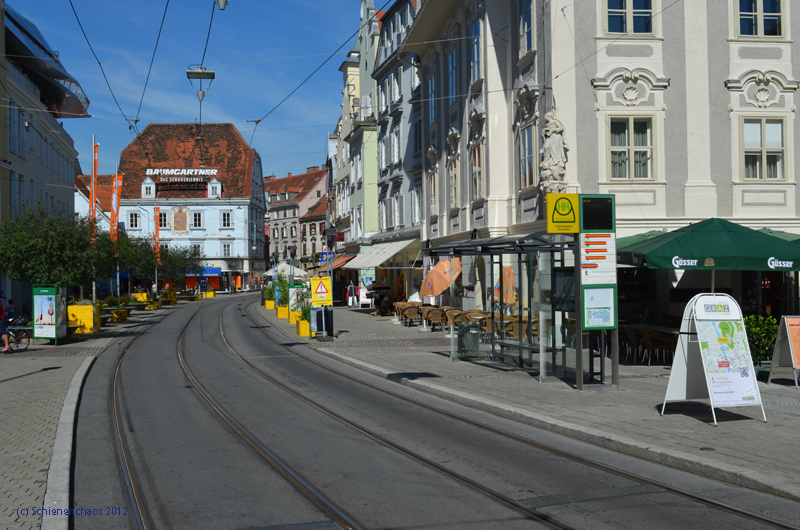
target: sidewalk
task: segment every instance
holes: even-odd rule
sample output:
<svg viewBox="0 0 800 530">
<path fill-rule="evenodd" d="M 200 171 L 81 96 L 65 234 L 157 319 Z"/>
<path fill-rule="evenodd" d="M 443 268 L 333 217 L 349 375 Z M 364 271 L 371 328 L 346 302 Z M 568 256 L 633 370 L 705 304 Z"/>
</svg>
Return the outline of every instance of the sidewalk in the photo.
<svg viewBox="0 0 800 530">
<path fill-rule="evenodd" d="M 322 353 L 359 368 L 453 401 L 624 453 L 727 482 L 800 500 L 800 462 L 796 459 L 797 441 L 800 437 L 800 390 L 796 390 L 789 370 L 778 372 L 771 385 L 759 384 L 768 422 L 764 424 L 759 406 L 716 410 L 719 425 L 715 428 L 707 405 L 699 402 L 669 403 L 664 416 L 660 416 L 671 366 L 620 365 L 620 390 L 578 391 L 559 380 L 540 383 L 525 371 L 489 362 L 450 361 L 450 340 L 441 332 L 420 332 L 418 327 L 405 328 L 392 322 L 392 317 L 370 317 L 367 311 L 336 307 L 334 311 L 334 328 L 339 335 L 333 342 L 309 341 L 310 345 Z M 261 311 L 283 331 L 293 336 L 294 328 L 261 307 Z M 610 361 L 607 367 L 610 382 Z"/>
<path fill-rule="evenodd" d="M 0 408 L 3 412 L 3 421 L 0 430 L 0 493 L 3 499 L 0 511 L 0 528 L 39 529 L 42 525 L 42 516 L 31 513 L 29 509 L 43 507 L 46 492 L 51 499 L 54 488 L 52 473 L 60 473 L 61 483 L 66 470 L 66 495 L 69 489 L 69 454 L 59 456 L 59 470 L 51 469 L 58 426 L 62 411 L 75 406 L 79 393 L 74 389 L 70 399 L 75 403 L 66 403 L 65 398 L 71 385 L 79 390 L 88 367 L 83 362 L 99 355 L 110 345 L 137 333 L 136 328 L 162 316 L 157 312 L 134 311 L 129 320 L 118 324 L 109 324 L 96 334 L 76 335 L 61 346 L 32 344 L 27 351 L 0 355 Z M 59 442 L 68 444 L 67 452 L 71 451 L 72 439 Z M 17 510 L 29 508 L 28 517 Z M 82 366 L 82 372 L 75 378 Z"/>
</svg>

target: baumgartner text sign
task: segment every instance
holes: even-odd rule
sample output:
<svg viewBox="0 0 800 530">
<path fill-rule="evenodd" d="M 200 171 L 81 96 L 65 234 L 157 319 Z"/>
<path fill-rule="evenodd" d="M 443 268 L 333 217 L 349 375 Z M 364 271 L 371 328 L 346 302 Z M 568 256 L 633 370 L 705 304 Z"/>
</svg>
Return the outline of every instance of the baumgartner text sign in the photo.
<svg viewBox="0 0 800 530">
<path fill-rule="evenodd" d="M 781 261 L 773 257 L 769 257 L 767 264 L 770 269 L 783 268 L 792 268 L 794 261 Z"/>
<path fill-rule="evenodd" d="M 146 176 L 156 176 L 160 175 L 173 176 L 214 176 L 218 174 L 218 169 L 159 169 L 148 168 L 146 171 Z"/>
</svg>

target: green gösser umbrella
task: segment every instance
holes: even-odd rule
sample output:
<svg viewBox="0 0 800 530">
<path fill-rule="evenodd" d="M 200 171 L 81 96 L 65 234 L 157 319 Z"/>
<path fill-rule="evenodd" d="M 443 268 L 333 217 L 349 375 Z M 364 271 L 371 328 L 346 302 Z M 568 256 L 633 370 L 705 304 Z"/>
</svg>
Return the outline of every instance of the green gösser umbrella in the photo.
<svg viewBox="0 0 800 530">
<path fill-rule="evenodd" d="M 784 271 L 800 271 L 800 245 L 772 235 L 717 218 L 711 218 L 665 234 L 618 248 L 618 255 L 627 263 L 633 257 L 643 259 L 649 269 L 717 270 Z"/>
</svg>

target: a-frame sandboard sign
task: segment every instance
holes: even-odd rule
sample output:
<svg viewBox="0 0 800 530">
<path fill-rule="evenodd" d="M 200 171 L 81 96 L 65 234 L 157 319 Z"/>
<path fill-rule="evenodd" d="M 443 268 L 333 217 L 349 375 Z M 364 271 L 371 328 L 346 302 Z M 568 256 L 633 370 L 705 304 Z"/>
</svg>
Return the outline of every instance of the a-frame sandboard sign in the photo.
<svg viewBox="0 0 800 530">
<path fill-rule="evenodd" d="M 699 294 L 694 297 L 685 308 L 669 381 L 661 414 L 663 416 L 667 401 L 679 401 L 709 399 L 715 426 L 717 424 L 714 407 L 722 408 L 746 406 L 760 406 L 765 423 L 766 418 L 753 365 L 740 307 L 733 298 L 725 294 Z"/>
<path fill-rule="evenodd" d="M 783 316 L 781 320 L 773 355 L 772 362 L 768 378 L 768 385 L 771 381 L 774 367 L 791 367 L 793 372 L 796 388 L 798 388 L 798 372 L 800 369 L 800 316 Z"/>
</svg>

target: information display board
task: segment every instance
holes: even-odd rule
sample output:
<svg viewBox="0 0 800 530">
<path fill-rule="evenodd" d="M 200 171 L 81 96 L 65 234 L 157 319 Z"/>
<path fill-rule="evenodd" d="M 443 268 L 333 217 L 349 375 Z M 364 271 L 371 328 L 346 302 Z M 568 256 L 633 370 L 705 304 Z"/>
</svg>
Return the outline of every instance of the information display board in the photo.
<svg viewBox="0 0 800 530">
<path fill-rule="evenodd" d="M 788 367 L 792 368 L 796 388 L 800 388 L 798 381 L 798 372 L 800 369 L 800 316 L 783 316 L 781 320 L 772 359 L 771 366 L 767 382 L 770 383 L 773 375 L 773 369 L 777 367 Z"/>
<path fill-rule="evenodd" d="M 616 285 L 582 285 L 581 288 L 582 293 L 581 302 L 583 310 L 582 314 L 583 318 L 583 330 L 598 330 L 613 329 L 617 327 L 617 308 Z"/>
<path fill-rule="evenodd" d="M 740 308 L 735 299 L 725 294 L 701 294 L 694 297 L 686 306 L 661 415 L 663 416 L 667 401 L 689 400 L 709 398 L 715 425 L 717 424 L 714 407 L 761 406 L 763 416 L 766 420 Z"/>
<path fill-rule="evenodd" d="M 55 340 L 67 337 L 67 321 L 66 288 L 54 286 L 34 286 L 33 291 L 33 338 L 51 339 Z"/>
<path fill-rule="evenodd" d="M 617 285 L 617 267 L 616 234 L 609 232 L 605 233 L 580 234 L 580 253 L 581 281 L 585 284 L 602 284 Z"/>
</svg>

